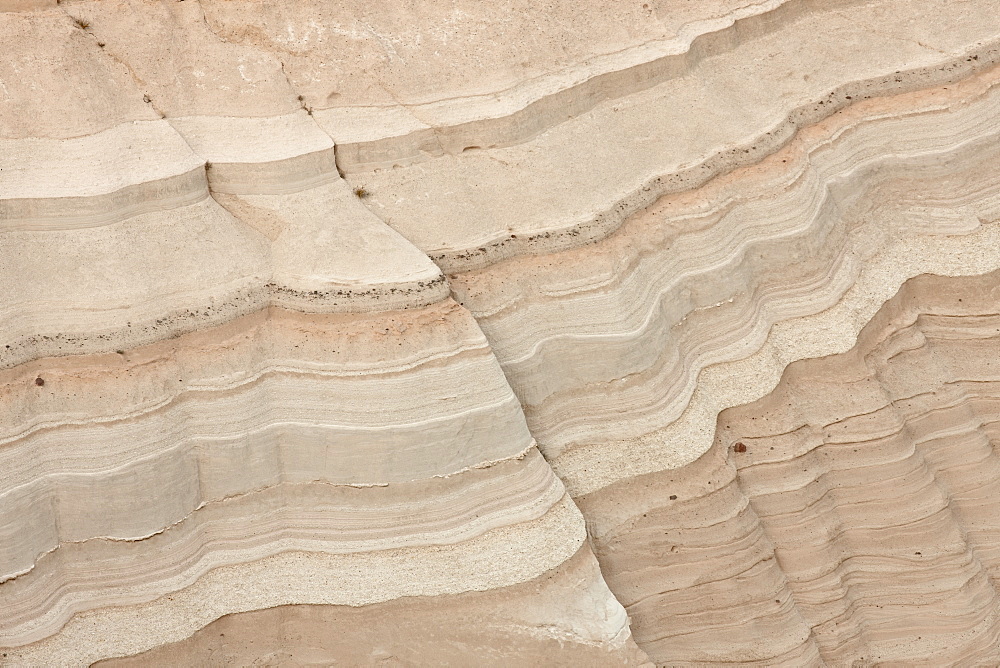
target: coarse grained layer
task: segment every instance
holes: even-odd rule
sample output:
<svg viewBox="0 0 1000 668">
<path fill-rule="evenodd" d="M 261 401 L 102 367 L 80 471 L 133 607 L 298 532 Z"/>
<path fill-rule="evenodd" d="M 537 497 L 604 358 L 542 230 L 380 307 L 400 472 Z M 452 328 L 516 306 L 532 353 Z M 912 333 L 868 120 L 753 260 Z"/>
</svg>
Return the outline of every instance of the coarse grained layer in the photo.
<svg viewBox="0 0 1000 668">
<path fill-rule="evenodd" d="M 491 530 L 475 538 L 452 545 L 392 549 L 360 553 L 330 553 L 291 539 L 278 544 L 278 553 L 247 562 L 226 564 L 224 551 L 215 555 L 218 563 L 188 586 L 137 605 L 102 607 L 75 615 L 57 634 L 28 645 L 4 648 L 8 660 L 18 665 L 85 665 L 104 658 L 134 654 L 189 637 L 199 629 L 224 615 L 296 604 L 316 604 L 361 606 L 409 596 L 435 596 L 501 588 L 538 578 L 586 548 L 582 517 L 566 496 L 540 519 Z M 553 632 L 583 628 L 593 645 L 620 646 L 628 639 L 627 618 L 597 573 L 591 572 L 588 578 L 575 580 L 575 586 L 590 590 L 601 605 L 586 609 L 586 619 L 551 612 L 542 624 L 554 627 Z"/>
<path fill-rule="evenodd" d="M 358 666 L 398 660 L 407 664 L 423 663 L 430 657 L 440 664 L 463 665 L 487 663 L 514 666 L 554 665 L 573 666 L 650 665 L 625 632 L 607 643 L 608 632 L 599 628 L 621 622 L 620 614 L 610 609 L 607 621 L 599 625 L 589 622 L 591 609 L 607 607 L 606 593 L 590 584 L 599 578 L 596 561 L 585 548 L 564 563 L 525 583 L 490 591 L 402 599 L 360 607 L 309 605 L 289 606 L 228 615 L 201 629 L 190 638 L 124 659 L 99 662 L 97 666 L 170 665 L 220 662 L 241 665 L 260 660 L 277 663 L 346 663 Z M 561 628 L 550 623 L 553 617 L 565 620 Z"/>
<path fill-rule="evenodd" d="M 113 607 L 141 606 L 191 587 L 217 567 L 248 564 L 292 551 L 353 556 L 354 563 L 363 564 L 369 554 L 404 548 L 413 549 L 412 559 L 420 559 L 423 551 L 461 544 L 501 527 L 516 532 L 516 526 L 539 519 L 562 501 L 565 491 L 535 450 L 523 458 L 442 478 L 363 488 L 325 484 L 285 482 L 201 505 L 185 517 L 142 540 L 97 538 L 65 543 L 39 559 L 32 570 L 4 583 L 5 618 L 0 634 L 0 646 L 20 646 L 52 636 L 76 615 Z M 495 555 L 497 573 L 517 569 L 517 558 Z M 568 516 L 552 530 L 565 538 L 575 522 Z M 364 591 L 357 586 L 339 595 L 364 604 Z M 390 588 L 383 593 L 387 599 L 401 594 Z"/>
</svg>

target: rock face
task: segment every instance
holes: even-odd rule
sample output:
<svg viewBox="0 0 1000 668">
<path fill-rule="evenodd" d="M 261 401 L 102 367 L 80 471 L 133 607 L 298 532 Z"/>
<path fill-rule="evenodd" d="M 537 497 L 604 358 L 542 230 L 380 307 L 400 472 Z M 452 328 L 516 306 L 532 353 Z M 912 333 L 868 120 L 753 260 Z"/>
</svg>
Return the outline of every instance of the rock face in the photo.
<svg viewBox="0 0 1000 668">
<path fill-rule="evenodd" d="M 0 0 L 0 345 L 0 665 L 745 665 L 994 664 L 1000 662 L 1000 459 L 1000 224 L 1000 2 L 996 0 L 765 0 L 503 3 L 205 0 Z"/>
<path fill-rule="evenodd" d="M 611 587 L 630 613 L 639 644 L 662 663 L 715 662 L 868 663 L 984 665 L 1000 662 L 997 577 L 1000 516 L 994 510 L 1000 487 L 1000 463 L 996 451 L 1000 379 L 1000 271 L 967 279 L 924 276 L 909 280 L 862 330 L 856 346 L 846 353 L 789 364 L 775 390 L 756 402 L 722 411 L 712 448 L 693 463 L 676 469 L 632 477 L 576 499 L 592 526 L 597 552 Z"/>
</svg>

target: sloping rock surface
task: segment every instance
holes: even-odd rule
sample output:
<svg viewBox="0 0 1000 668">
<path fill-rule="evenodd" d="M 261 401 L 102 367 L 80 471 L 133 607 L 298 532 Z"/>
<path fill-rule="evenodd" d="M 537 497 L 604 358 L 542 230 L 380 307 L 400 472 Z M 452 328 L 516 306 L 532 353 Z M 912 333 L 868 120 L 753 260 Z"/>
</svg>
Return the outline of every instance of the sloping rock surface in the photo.
<svg viewBox="0 0 1000 668">
<path fill-rule="evenodd" d="M 998 662 L 996 412 L 1000 349 L 1000 10 L 997 0 L 749 0 L 505 3 L 212 0 L 0 0 L 0 377 L 0 665 L 376 665 L 992 664 Z"/>
</svg>

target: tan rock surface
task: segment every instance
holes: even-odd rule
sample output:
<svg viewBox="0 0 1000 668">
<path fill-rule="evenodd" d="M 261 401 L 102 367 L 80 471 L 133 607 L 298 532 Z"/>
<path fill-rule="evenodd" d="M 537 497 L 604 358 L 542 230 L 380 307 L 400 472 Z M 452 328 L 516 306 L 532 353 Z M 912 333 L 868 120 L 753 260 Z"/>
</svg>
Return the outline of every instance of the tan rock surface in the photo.
<svg viewBox="0 0 1000 668">
<path fill-rule="evenodd" d="M 0 665 L 580 665 L 997 663 L 994 389 L 1000 337 L 1000 27 L 998 0 L 750 0 L 506 3 L 207 0 L 0 0 L 0 335 Z"/>
<path fill-rule="evenodd" d="M 673 470 L 636 477 L 577 499 L 588 520 L 605 577 L 630 614 L 637 640 L 656 663 L 713 662 L 824 662 L 828 664 L 987 665 L 998 662 L 997 546 L 1000 516 L 994 511 L 1000 476 L 995 450 L 1000 366 L 1000 272 L 963 279 L 924 276 L 908 281 L 861 332 L 856 346 L 844 354 L 789 364 L 776 390 L 759 401 L 721 413 L 713 447 L 695 462 Z"/>
<path fill-rule="evenodd" d="M 606 603 L 600 592 L 591 592 L 587 586 L 597 578 L 597 563 L 585 549 L 558 568 L 537 579 L 522 584 L 486 592 L 403 599 L 356 608 L 347 606 L 286 606 L 222 617 L 186 640 L 126 659 L 98 662 L 98 666 L 133 665 L 246 665 L 262 661 L 270 665 L 367 665 L 383 663 L 411 665 L 432 662 L 437 665 L 468 665 L 471 656 L 483 664 L 592 666 L 649 665 L 642 653 L 634 649 L 602 647 L 592 641 L 601 637 L 600 630 L 576 627 L 558 636 L 537 632 L 556 610 L 585 624 L 593 609 Z"/>
</svg>

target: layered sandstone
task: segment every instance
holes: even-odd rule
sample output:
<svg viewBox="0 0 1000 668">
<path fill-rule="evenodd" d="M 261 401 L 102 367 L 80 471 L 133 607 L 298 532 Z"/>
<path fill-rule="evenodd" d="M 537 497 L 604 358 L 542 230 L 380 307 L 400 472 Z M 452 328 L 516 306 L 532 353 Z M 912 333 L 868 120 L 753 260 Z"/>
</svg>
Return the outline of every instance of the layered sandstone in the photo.
<svg viewBox="0 0 1000 668">
<path fill-rule="evenodd" d="M 591 524 L 605 576 L 631 616 L 639 644 L 661 663 L 718 662 L 877 664 L 889 661 L 915 665 L 984 665 L 998 662 L 997 546 L 1000 522 L 994 507 L 1000 478 L 996 452 L 1000 334 L 1000 271 L 983 276 L 957 279 L 926 275 L 911 280 L 879 310 L 847 353 L 789 364 L 775 390 L 758 401 L 721 412 L 712 448 L 696 461 L 672 470 L 636 476 L 576 499 Z"/>
<path fill-rule="evenodd" d="M 9 0 L 0 7 L 0 165 L 0 608 L 0 661 L 14 665 L 479 664 L 539 665 L 705 664 L 992 663 L 997 661 L 992 385 L 1000 352 L 1000 169 L 1000 7 L 995 0 L 760 1 L 466 5 L 423 1 L 392 8 L 352 2 Z"/>
</svg>

